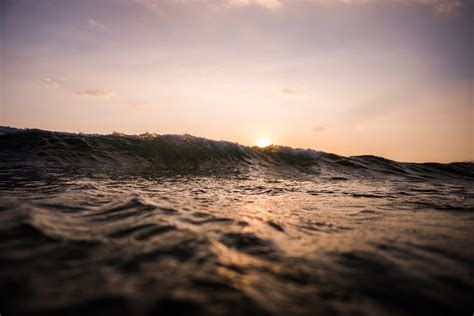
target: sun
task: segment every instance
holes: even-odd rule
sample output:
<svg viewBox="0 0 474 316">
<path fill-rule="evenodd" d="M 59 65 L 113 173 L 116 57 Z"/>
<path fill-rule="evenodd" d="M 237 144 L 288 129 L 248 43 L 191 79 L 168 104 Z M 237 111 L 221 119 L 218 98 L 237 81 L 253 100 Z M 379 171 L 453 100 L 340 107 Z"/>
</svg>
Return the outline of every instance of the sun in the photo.
<svg viewBox="0 0 474 316">
<path fill-rule="evenodd" d="M 256 145 L 261 148 L 263 148 L 272 145 L 273 143 L 271 139 L 266 137 L 261 137 L 256 140 Z"/>
</svg>

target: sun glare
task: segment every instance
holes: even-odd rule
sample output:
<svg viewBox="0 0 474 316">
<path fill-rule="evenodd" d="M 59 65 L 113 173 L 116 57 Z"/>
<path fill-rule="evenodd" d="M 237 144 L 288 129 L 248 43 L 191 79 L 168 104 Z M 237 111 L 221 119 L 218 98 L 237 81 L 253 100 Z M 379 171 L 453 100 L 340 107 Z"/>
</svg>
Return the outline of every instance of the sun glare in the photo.
<svg viewBox="0 0 474 316">
<path fill-rule="evenodd" d="M 256 145 L 261 148 L 269 146 L 273 144 L 272 140 L 268 138 L 264 137 L 263 137 L 256 139 Z"/>
</svg>

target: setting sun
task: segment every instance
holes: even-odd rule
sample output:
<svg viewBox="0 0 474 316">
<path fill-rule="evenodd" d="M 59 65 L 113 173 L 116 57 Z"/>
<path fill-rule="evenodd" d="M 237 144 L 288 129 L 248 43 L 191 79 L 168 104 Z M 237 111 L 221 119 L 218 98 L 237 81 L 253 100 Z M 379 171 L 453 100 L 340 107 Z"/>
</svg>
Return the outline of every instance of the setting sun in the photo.
<svg viewBox="0 0 474 316">
<path fill-rule="evenodd" d="M 263 137 L 256 139 L 256 145 L 261 148 L 269 146 L 273 144 L 272 140 L 268 138 L 264 137 Z"/>
</svg>

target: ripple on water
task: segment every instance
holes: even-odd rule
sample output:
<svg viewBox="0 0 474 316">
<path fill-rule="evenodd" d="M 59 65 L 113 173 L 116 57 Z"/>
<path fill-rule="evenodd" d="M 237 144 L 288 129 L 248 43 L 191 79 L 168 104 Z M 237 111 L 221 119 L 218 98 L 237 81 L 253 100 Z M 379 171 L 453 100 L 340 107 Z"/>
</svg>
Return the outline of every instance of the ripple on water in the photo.
<svg viewBox="0 0 474 316">
<path fill-rule="evenodd" d="M 238 250 L 247 254 L 264 257 L 272 257 L 276 255 L 278 251 L 275 245 L 269 240 L 263 239 L 258 237 L 254 234 L 250 233 L 230 232 L 231 233 L 226 233 L 218 240 L 229 248 Z"/>
<path fill-rule="evenodd" d="M 28 178 L 0 190 L 0 295 L 7 314 L 116 314 L 255 315 L 440 314 L 465 314 L 472 311 L 471 295 L 474 285 L 470 273 L 474 258 L 470 249 L 474 248 L 472 201 L 467 184 L 422 186 L 414 180 L 380 181 L 376 178 L 366 179 L 347 174 L 341 180 L 336 172 L 321 177 L 290 180 L 272 175 L 262 181 L 261 174 L 241 178 L 221 177 L 126 177 L 115 179 L 96 177 L 68 178 L 67 182 L 33 181 L 27 186 Z"/>
</svg>

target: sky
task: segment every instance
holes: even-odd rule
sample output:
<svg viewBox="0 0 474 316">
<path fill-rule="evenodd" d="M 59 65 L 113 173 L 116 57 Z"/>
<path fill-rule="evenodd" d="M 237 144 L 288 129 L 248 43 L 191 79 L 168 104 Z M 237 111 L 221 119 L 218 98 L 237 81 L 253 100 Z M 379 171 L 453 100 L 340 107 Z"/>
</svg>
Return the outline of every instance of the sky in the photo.
<svg viewBox="0 0 474 316">
<path fill-rule="evenodd" d="M 262 137 L 270 138 L 276 144 L 320 150 L 348 156 L 370 154 L 401 161 L 428 162 L 474 161 L 474 66 L 473 57 L 474 1 L 466 0 L 137 0 L 7 0 L 0 3 L 0 44 L 1 72 L 0 125 L 14 127 L 90 133 L 128 133 L 186 134 L 253 145 Z"/>
</svg>

